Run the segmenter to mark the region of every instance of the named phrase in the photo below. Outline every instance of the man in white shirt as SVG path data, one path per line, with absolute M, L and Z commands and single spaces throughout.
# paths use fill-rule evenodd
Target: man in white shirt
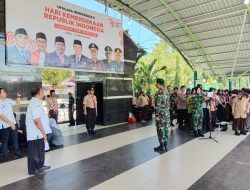
M 36 88 L 32 88 L 31 93 L 32 98 L 30 102 L 27 110 L 26 119 L 27 143 L 28 147 L 28 171 L 29 175 L 40 175 L 44 174 L 46 170 L 50 169 L 50 166 L 46 166 L 44 165 L 45 155 L 45 142 L 47 141 L 47 137 L 46 133 L 48 133 L 49 125 L 49 119 L 47 115 L 43 106 L 43 102 L 42 101 L 44 97 L 44 93 L 42 89 L 38 87 L 34 87 Z
M 0 88 L 0 132 L 2 139 L 2 147 L 3 161 L 8 161 L 8 142 L 11 135 L 12 139 L 13 147 L 16 158 L 18 158 L 22 157 L 21 153 L 19 148 L 17 131 L 16 126 L 15 127 L 16 122 L 13 111 L 12 106 L 17 105 L 15 104 L 20 104 L 20 99 L 21 93 L 19 92 L 17 93 L 17 97 L 16 102 L 12 101 L 12 100 L 7 98 L 7 94 L 3 88 Z

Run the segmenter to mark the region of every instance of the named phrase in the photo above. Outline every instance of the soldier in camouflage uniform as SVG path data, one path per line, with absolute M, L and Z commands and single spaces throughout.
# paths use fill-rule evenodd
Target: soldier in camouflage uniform
M 178 89 L 176 86 L 174 89 L 174 91 L 170 96 L 170 122 L 171 126 L 174 126 L 173 121 L 176 117 L 177 109 L 177 105 L 176 101 Z
M 165 91 L 163 86 L 164 84 L 164 80 L 159 78 L 156 82 L 156 87 L 159 89 L 155 96 L 155 116 L 156 124 L 158 139 L 160 144 L 158 147 L 154 148 L 154 151 L 163 151 L 164 149 L 167 151 L 168 130 L 168 129 L 170 126 L 170 119 L 169 110 L 170 104 L 169 99 L 169 95 L 167 91 Z
M 203 102 L 205 101 L 205 97 L 202 92 L 201 87 L 196 87 L 196 92 L 194 96 L 192 98 L 192 125 L 193 123 L 195 137 L 200 137 L 198 136 L 204 137 L 204 135 L 202 133 L 202 128 L 203 110 Z

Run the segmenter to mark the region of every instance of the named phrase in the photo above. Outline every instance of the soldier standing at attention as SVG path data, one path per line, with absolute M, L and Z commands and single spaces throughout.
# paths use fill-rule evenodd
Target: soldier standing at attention
M 204 137 L 203 133 L 202 132 L 202 128 L 203 110 L 203 102 L 205 101 L 205 97 L 202 93 L 201 87 L 197 86 L 195 90 L 195 94 L 192 98 L 192 121 L 193 121 L 192 123 L 194 127 L 194 133 L 195 137 L 200 137 L 198 136 Z
M 95 43 L 91 43 L 89 46 L 90 54 L 90 70 L 103 71 L 105 71 L 105 67 L 104 63 L 100 60 L 98 60 L 98 47 Z
M 170 116 L 169 111 L 170 103 L 169 96 L 168 92 L 164 90 L 164 80 L 159 78 L 156 81 L 156 87 L 158 90 L 158 91 L 155 96 L 155 114 L 156 126 L 158 138 L 160 144 L 158 147 L 154 148 L 154 151 L 163 151 L 164 149 L 167 151 L 168 130 L 168 129 L 170 126 Z
M 84 114 L 86 117 L 86 125 L 87 131 L 89 135 L 91 134 L 95 134 L 96 132 L 94 131 L 96 120 L 97 114 L 98 116 L 97 109 L 97 99 L 95 95 L 94 94 L 94 88 L 92 87 L 88 89 L 88 93 L 84 98 L 83 105 L 84 103 Z

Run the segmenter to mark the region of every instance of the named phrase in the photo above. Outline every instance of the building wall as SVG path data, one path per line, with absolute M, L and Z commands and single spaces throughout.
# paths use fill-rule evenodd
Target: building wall
M 124 74 L 104 74 L 96 73 L 80 72 L 76 72 L 76 81 L 83 82 L 96 82 L 101 81 L 103 84 L 104 103 L 103 107 L 104 115 L 104 119 L 103 124 L 106 125 L 124 122 L 126 122 L 131 105 L 132 97 L 132 79 L 134 72 L 135 61 L 137 54 L 137 47 L 127 34 L 124 34 L 124 45 L 125 43 L 124 52 L 125 63 L 124 66 Z M 21 91 L 23 95 L 22 98 L 23 105 L 15 108 L 17 112 L 25 112 L 27 107 L 28 100 L 30 99 L 30 89 L 34 86 L 42 86 L 41 70 L 40 69 L 22 66 L 11 66 L 6 63 L 5 58 L 5 50 L 4 39 L 0 40 L 0 87 L 4 87 L 8 91 L 9 97 L 14 98 L 17 91 Z M 5 30 L 4 15 L 4 0 L 0 0 L 0 38 L 4 36 Z

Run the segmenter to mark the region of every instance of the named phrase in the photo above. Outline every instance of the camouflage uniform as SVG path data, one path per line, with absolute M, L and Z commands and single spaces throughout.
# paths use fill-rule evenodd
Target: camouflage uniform
M 155 96 L 155 116 L 159 118 L 159 121 L 156 121 L 157 133 L 160 145 L 161 143 L 165 144 L 167 143 L 168 135 L 168 129 L 170 126 L 169 108 L 170 106 L 169 100 L 169 96 L 168 92 L 164 91 L 163 89 L 159 89 Z
M 170 95 L 170 118 L 171 122 L 176 118 L 177 106 L 176 102 L 177 94 L 178 93 L 174 92 Z
M 203 129 L 202 128 L 203 111 L 203 103 L 205 99 L 205 97 L 203 95 L 199 94 L 195 94 L 192 98 L 192 104 L 193 102 L 192 111 L 192 124 L 195 131 Z

